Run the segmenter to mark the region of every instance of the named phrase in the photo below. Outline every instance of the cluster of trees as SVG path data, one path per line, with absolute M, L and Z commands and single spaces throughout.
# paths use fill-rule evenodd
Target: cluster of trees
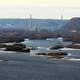
M 43 30 L 45 29 L 41 30 L 37 31 L 38 30 L 34 31 L 29 31 L 21 28 L 19 29 L 15 28 L 17 29 L 11 28 L 6 28 L 8 29 L 4 28 L 0 28 L 0 42 L 17 42 L 22 41 L 26 38 L 33 39 L 41 39 L 52 38 L 56 38 L 60 36 L 61 36 L 65 39 L 63 40 L 70 40 L 74 42 L 80 42 L 80 36 L 79 38 L 80 34 L 80 18 L 72 18 L 66 25 L 59 29 L 54 31 L 55 30 L 51 31 L 53 30 L 45 30 L 47 29 Z M 51 22 L 49 23 L 48 21 L 49 25 Z
M 0 28 L 0 42 L 17 42 L 22 41 L 26 38 L 33 39 L 47 39 L 45 38 L 53 37 L 53 32 L 49 31 L 49 30 L 35 31 L 27 31 L 19 29 L 17 30 L 18 29 L 14 30 L 10 30 L 12 29 L 6 30 L 7 29 L 1 30 Z

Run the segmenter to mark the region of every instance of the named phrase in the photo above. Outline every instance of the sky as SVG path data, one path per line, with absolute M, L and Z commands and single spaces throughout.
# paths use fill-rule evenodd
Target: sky
M 29 14 L 32 14 L 32 18 L 41 18 L 46 19 L 44 18 L 49 19 L 60 19 L 62 14 L 64 17 L 64 19 L 69 19 L 73 17 L 80 17 L 80 0 L 0 0 L 0 18 L 29 18 Z

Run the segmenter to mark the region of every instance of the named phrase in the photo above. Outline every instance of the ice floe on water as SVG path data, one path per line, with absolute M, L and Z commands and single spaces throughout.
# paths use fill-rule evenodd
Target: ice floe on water
M 62 48 L 58 50 L 80 50 L 80 49 L 76 49 L 70 48 Z

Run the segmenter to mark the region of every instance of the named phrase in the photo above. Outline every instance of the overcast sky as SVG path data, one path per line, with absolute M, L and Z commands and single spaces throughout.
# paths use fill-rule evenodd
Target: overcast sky
M 56 19 L 60 19 L 61 17 L 61 15 L 63 15 L 65 19 L 69 19 L 73 17 L 80 17 L 80 0 L 0 0 L 0 18 L 26 18 L 24 17 L 29 18 L 29 14 L 32 14 L 32 17 L 35 18 L 45 18 L 50 19 L 48 18 Z

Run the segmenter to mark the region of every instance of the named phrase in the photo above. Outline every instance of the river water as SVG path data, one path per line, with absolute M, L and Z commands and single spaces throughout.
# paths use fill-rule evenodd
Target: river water
M 0 59 L 5 60 L 9 60 L 7 61 L 0 61 L 0 80 L 80 80 L 80 61 L 68 60 L 60 60 L 50 59 L 43 57 L 35 56 L 31 56 L 27 55 L 30 53 L 14 53 L 10 52 L 10 53 L 5 52 L 7 53 L 0 52 Z
M 33 47 L 37 48 L 39 50 L 43 50 L 44 51 L 49 50 L 50 47 L 55 45 L 58 44 L 65 44 L 65 42 L 59 40 L 55 38 L 54 39 L 46 40 L 27 40 L 21 43 L 26 44 L 26 46 Z M 62 51 L 66 52 L 72 55 L 69 56 L 73 55 L 74 56 L 80 56 L 80 49 L 63 49 Z M 68 45 L 68 42 L 67 43 Z M 69 43 L 70 45 L 70 42 Z
M 37 47 L 50 47 L 56 44 L 61 44 L 61 43 L 58 39 L 54 38 L 56 39 L 46 40 L 24 40 L 26 41 L 22 42 L 28 46 Z
M 80 61 L 68 60 L 63 60 L 51 59 L 43 57 L 37 56 L 30 56 L 30 53 L 13 52 L 7 51 L 0 51 L 0 60 L 2 60 L 4 61 L 0 61 L 0 80 L 80 80 Z M 59 43 L 60 42 L 56 42 L 56 40 L 50 41 L 51 40 L 46 41 L 48 40 L 35 40 L 29 41 L 29 40 L 23 43 L 26 44 L 28 46 L 39 47 L 38 49 L 44 50 L 44 49 Z M 71 54 L 79 56 L 80 54 L 80 50 L 66 50 L 66 52 L 73 53 Z M 42 48 L 42 49 L 40 48 L 41 46 Z

